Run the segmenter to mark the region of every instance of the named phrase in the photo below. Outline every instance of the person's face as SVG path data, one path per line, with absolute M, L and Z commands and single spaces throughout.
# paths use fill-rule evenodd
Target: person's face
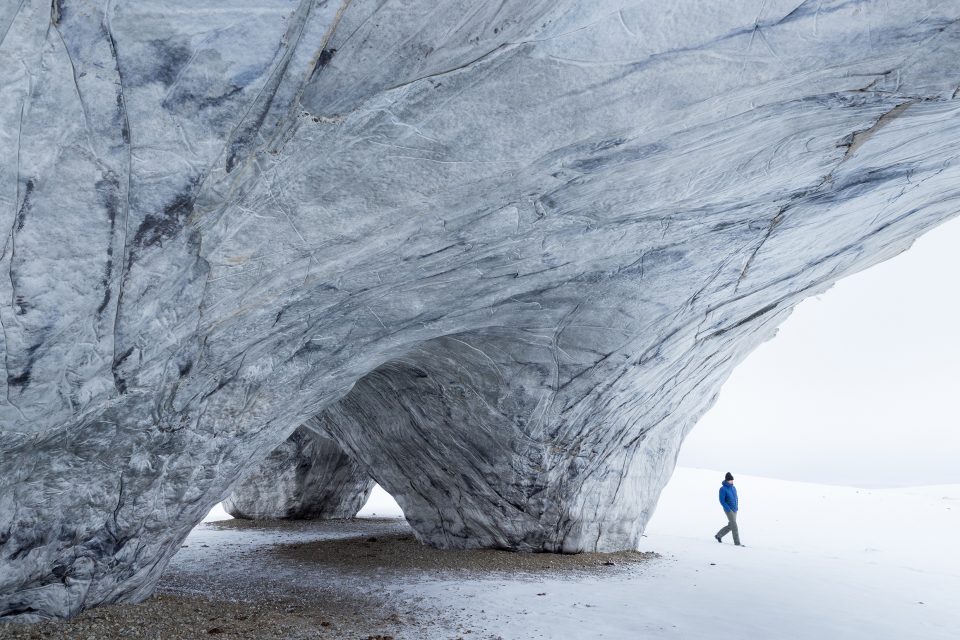
M 729 484 L 733 485 L 734 483 L 734 479 L 733 481 L 732 479 L 728 481 L 728 485 Z

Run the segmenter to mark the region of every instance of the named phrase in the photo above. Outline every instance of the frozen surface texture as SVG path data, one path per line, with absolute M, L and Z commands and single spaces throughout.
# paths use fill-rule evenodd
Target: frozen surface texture
M 100 603 L 146 598 L 186 533 L 249 471 L 312 417 L 399 499 L 423 541 L 440 546 L 502 546 L 569 551 L 633 547 L 671 471 L 681 442 L 734 366 L 805 297 L 908 247 L 914 238 L 955 213 L 960 192 L 960 69 L 960 3 L 938 1 L 624 0 L 387 0 L 155 0 L 25 0 L 0 4 L 0 228 L 7 230 L 0 257 L 3 376 L 0 383 L 0 616 L 28 619 L 68 615 Z
M 364 506 L 374 486 L 373 480 L 333 440 L 301 427 L 238 483 L 231 494 L 223 503 L 224 510 L 235 518 L 254 519 L 287 519 L 352 518 Z

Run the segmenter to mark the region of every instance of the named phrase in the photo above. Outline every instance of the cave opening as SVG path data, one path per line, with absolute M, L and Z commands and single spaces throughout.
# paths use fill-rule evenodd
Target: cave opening
M 802 302 L 780 328 L 777 337 L 762 345 L 734 370 L 714 405 L 689 435 L 679 454 L 679 466 L 728 470 L 789 480 L 875 489 L 960 483 L 960 432 L 953 428 L 959 407 L 955 391 L 960 385 L 960 340 L 956 340 L 955 319 L 960 312 L 960 301 L 951 293 L 960 275 L 960 220 L 955 218 L 918 239 L 910 251 L 842 280 L 826 293 Z
M 362 508 L 356 513 L 355 517 L 361 519 L 404 519 L 403 510 L 394 498 L 378 484 L 375 484 Z M 204 518 L 202 522 L 215 522 L 234 518 L 224 508 L 223 503 L 217 503 Z

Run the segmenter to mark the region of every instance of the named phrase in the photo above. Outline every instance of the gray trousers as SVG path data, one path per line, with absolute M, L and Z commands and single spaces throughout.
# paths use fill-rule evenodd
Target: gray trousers
M 734 544 L 740 545 L 740 541 L 738 528 L 736 520 L 737 513 L 733 511 L 724 511 L 728 519 L 728 524 L 719 530 L 716 535 L 717 537 L 722 539 L 726 534 L 732 532 Z

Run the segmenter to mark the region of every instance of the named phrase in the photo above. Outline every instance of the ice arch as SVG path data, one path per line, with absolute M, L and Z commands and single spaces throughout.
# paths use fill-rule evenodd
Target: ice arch
M 250 519 L 325 519 L 352 518 L 365 504 L 375 484 L 367 473 L 332 440 L 305 425 L 297 430 L 261 463 L 251 468 L 235 486 L 229 497 L 223 501 L 223 509 L 235 518 Z
M 440 545 L 501 545 L 562 551 L 632 545 L 670 472 L 681 442 L 729 372 L 802 298 L 906 248 L 916 236 L 956 213 L 958 190 L 960 6 L 939 2 L 681 2 L 540 0 L 414 2 L 278 0 L 222 6 L 211 0 L 142 3 L 28 0 L 0 7 L 0 158 L 0 228 L 9 229 L 0 258 L 4 376 L 0 413 L 0 616 L 28 619 L 70 615 L 99 603 L 146 598 L 183 536 L 243 475 L 307 421 L 325 413 L 331 435 L 373 468 L 391 455 L 386 417 L 420 429 L 450 427 L 447 447 L 416 452 L 422 468 L 383 463 L 384 480 L 409 504 L 422 538 Z M 443 490 L 399 489 L 407 473 L 450 485 Z M 504 382 L 497 387 L 484 371 L 496 365 Z M 503 510 L 480 511 L 500 494 Z M 417 414 L 409 393 L 429 400 Z

